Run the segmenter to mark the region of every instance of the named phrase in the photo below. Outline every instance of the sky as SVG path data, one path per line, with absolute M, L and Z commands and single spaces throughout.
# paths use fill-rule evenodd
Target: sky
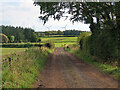
M 13 26 L 17 27 L 15 26 L 20 26 L 24 27 L 31 28 L 38 32 L 39 31 L 56 30 L 65 30 L 65 25 L 67 30 L 73 30 L 73 29 L 77 30 L 90 31 L 89 26 L 89 24 L 85 24 L 81 22 L 75 22 L 74 24 L 67 19 L 66 21 L 63 17 L 61 20 L 57 21 L 57 20 L 54 21 L 51 17 L 49 20 L 44 26 L 43 21 L 38 18 L 40 15 L 40 7 L 38 6 L 34 6 L 33 4 L 33 0 L 17 0 L 19 1 L 15 0 L 0 0 L 0 25 L 6 25 L 4 26 L 9 25 Z M 47 28 L 48 27 L 50 28 Z

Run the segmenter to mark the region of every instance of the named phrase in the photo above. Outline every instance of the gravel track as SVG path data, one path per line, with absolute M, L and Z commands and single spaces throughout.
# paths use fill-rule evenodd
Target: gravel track
M 116 80 L 112 78 L 108 75 L 103 73 L 98 70 L 93 66 L 88 64 L 82 60 L 79 59 L 75 56 L 67 52 L 62 48 L 56 48 L 52 54 L 50 54 L 45 66 L 43 70 L 40 74 L 40 76 L 37 82 L 34 86 L 36 88 L 118 88 L 118 84 L 117 80 Z

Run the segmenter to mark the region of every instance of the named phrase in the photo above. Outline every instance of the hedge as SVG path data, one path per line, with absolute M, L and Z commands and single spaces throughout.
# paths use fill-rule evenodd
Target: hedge
M 114 60 L 112 61 L 120 59 L 120 55 L 119 57 L 118 53 L 119 55 L 118 51 L 119 53 L 118 45 L 118 41 L 117 41 L 118 39 L 114 37 L 113 36 L 109 30 L 104 30 L 99 34 L 92 34 L 91 36 L 89 35 L 84 35 L 83 37 L 83 34 L 79 36 L 79 39 L 78 37 L 80 48 L 83 52 L 88 53 L 94 56 L 96 56 L 106 61 L 110 60 Z
M 38 44 L 30 44 L 32 43 L 28 44 L 29 43 L 24 44 L 20 43 L 22 44 L 4 44 L 0 45 L 0 47 L 9 48 L 24 48 L 36 46 L 40 47 L 44 45 L 41 44 L 40 45 Z

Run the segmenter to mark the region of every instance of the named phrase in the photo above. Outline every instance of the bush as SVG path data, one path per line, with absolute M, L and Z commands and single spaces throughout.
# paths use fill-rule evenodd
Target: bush
M 46 42 L 45 45 L 46 47 L 50 48 L 54 48 L 55 47 L 54 43 L 53 43 L 49 41 L 50 42 Z
M 90 41 L 91 43 L 90 42 L 91 46 L 90 44 L 91 50 L 90 54 L 91 52 L 91 54 L 107 61 L 107 60 L 111 59 L 112 60 L 118 59 L 119 58 L 118 53 L 118 49 L 117 38 L 113 36 L 111 32 L 109 31 L 111 30 L 103 30 L 100 34 L 94 35 L 93 34 Z
M 83 42 L 82 47 L 84 51 L 84 52 L 89 53 L 90 49 L 89 43 L 90 45 L 89 41 L 90 43 L 90 36 L 87 36 L 82 39 Z
M 24 48 L 36 46 L 37 48 L 38 46 L 41 47 L 44 45 L 34 44 L 33 44 L 29 42 L 27 43 L 16 43 L 18 44 L 12 43 L 5 43 L 1 45 L 0 46 L 6 48 Z
M 82 32 L 78 38 L 78 42 L 80 46 L 80 49 L 86 53 L 89 53 L 89 49 L 90 49 L 89 45 L 90 37 L 91 37 L 91 33 L 89 32 L 83 32 L 83 34 Z
M 110 60 L 115 61 L 113 60 L 118 60 L 119 57 L 120 59 L 120 56 L 118 54 L 119 51 L 118 46 L 118 40 L 116 36 L 115 38 L 112 32 L 111 34 L 112 30 L 109 30 L 105 29 L 107 30 L 102 30 L 102 31 L 98 33 L 96 31 L 96 33 L 91 35 L 85 32 L 80 34 L 80 36 L 78 38 L 78 42 L 80 46 L 80 48 L 83 52 L 88 53 L 89 53 L 94 56 L 96 56 L 100 58 L 105 61 L 105 62 Z
M 28 48 L 32 45 L 31 44 L 30 42 L 26 42 L 28 43 L 26 44 Z
M 1 33 L 0 36 L 0 43 L 7 43 L 9 41 L 8 37 L 4 34 Z
M 84 37 L 92 35 L 91 34 L 91 32 L 82 32 L 79 36 L 77 40 L 78 42 L 79 44 L 80 42 L 80 40 Z
M 12 42 L 13 43 L 15 39 L 16 38 L 12 35 L 10 38 L 10 42 Z

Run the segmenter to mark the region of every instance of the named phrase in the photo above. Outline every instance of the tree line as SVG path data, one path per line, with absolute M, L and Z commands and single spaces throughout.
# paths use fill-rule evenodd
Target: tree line
M 8 40 L 8 42 L 34 42 L 38 41 L 39 38 L 36 34 L 34 30 L 30 28 L 16 27 L 10 26 L 6 26 L 2 25 L 1 27 L 0 25 L 1 31 L 0 33 L 3 33 L 0 35 L 4 34 L 3 38 L 5 36 L 7 36 Z M 4 39 L 3 42 L 5 42 Z
M 10 26 L 6 26 L 2 25 L 3 26 L 0 26 L 1 30 L 0 34 L 1 32 L 2 34 L 1 33 L 0 36 L 4 38 L 2 38 L 3 40 L 3 42 L 12 42 L 10 43 L 17 42 L 15 43 L 20 42 L 37 42 L 41 41 L 40 37 L 49 37 L 50 35 L 53 36 L 58 36 L 59 38 L 60 35 L 65 36 L 76 36 L 80 35 L 81 31 L 82 32 L 84 31 L 76 30 L 70 30 L 60 31 L 62 30 L 54 31 L 49 31 L 39 32 L 35 32 L 33 29 L 29 28 L 24 28 L 19 26 L 19 27 Z
M 52 31 L 51 29 L 51 31 L 37 32 L 38 36 L 44 37 L 50 35 L 61 35 L 65 36 L 69 35 L 73 36 L 72 35 L 76 36 L 81 35 L 79 34 L 84 31 L 79 30 L 70 30 L 60 31 L 62 30 Z

